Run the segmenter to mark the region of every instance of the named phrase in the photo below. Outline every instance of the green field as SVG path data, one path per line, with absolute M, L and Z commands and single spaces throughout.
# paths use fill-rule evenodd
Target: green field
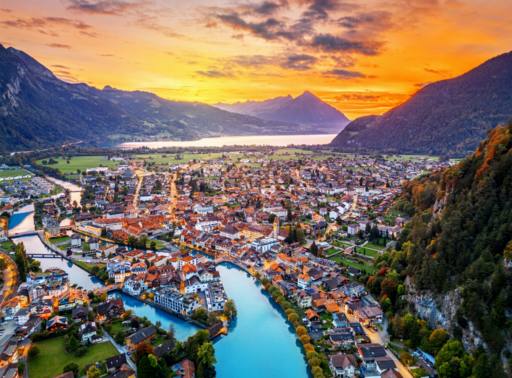
M 67 160 L 61 157 L 57 158 L 55 157 L 52 159 L 58 162 L 54 164 L 44 164 L 43 161 L 48 162 L 49 159 L 38 160 L 37 164 L 41 165 L 45 165 L 52 168 L 59 170 L 60 173 L 65 175 L 76 174 L 79 169 L 81 173 L 91 168 L 101 167 L 116 168 L 120 163 L 117 161 L 108 160 L 106 156 L 73 156 Z
M 182 164 L 187 163 L 194 160 L 211 160 L 220 158 L 224 154 L 220 153 L 182 153 L 178 154 L 140 154 L 133 156 L 137 159 L 144 160 L 148 162 L 152 162 L 158 165 L 177 164 Z
M 371 265 L 360 262 L 350 259 L 347 258 L 340 255 L 337 255 L 333 257 L 332 256 L 331 260 L 348 267 L 352 267 L 360 270 L 369 274 L 371 274 L 375 272 L 375 267 Z
M 18 167 L 14 169 L 0 170 L 0 178 L 12 178 L 20 176 L 31 175 L 31 173 L 24 169 L 19 167 Z
M 67 353 L 64 347 L 64 336 L 40 341 L 35 343 L 38 347 L 40 352 L 36 357 L 29 359 L 29 374 L 30 378 L 51 378 L 62 373 L 65 366 L 73 362 L 77 364 L 82 369 L 86 366 L 97 361 L 101 361 L 118 354 L 117 350 L 110 342 L 91 345 L 84 356 L 78 357 L 71 354 Z

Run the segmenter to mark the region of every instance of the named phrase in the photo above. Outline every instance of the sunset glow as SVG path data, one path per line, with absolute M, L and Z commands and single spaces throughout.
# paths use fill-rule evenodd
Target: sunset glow
M 169 99 L 213 103 L 263 99 L 290 94 L 297 95 L 308 89 L 352 118 L 367 114 L 379 114 L 402 101 L 427 83 L 458 75 L 492 57 L 505 52 L 503 46 L 512 46 L 512 3 L 508 0 L 485 1 L 481 0 L 399 0 L 377 1 L 294 0 L 246 1 L 50 0 L 40 1 L 0 0 L 0 43 L 28 52 L 64 80 L 87 83 L 100 88 L 106 85 L 128 90 L 147 90 Z

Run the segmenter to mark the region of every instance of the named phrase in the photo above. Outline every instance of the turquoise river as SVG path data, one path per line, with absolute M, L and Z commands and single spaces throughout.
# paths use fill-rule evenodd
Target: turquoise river
M 236 304 L 238 315 L 228 334 L 215 342 L 217 377 L 225 378 L 307 378 L 308 374 L 305 359 L 295 336 L 283 315 L 262 290 L 257 281 L 246 273 L 231 265 L 220 265 L 218 269 L 227 294 Z M 152 323 L 160 322 L 164 329 L 173 328 L 177 339 L 183 340 L 197 331 L 196 327 L 152 306 L 123 294 L 116 294 L 122 296 L 126 308 L 131 310 L 138 316 L 148 318 Z M 63 269 L 69 274 L 70 281 L 86 289 L 91 289 L 101 286 L 101 282 L 67 260 L 59 258 L 40 258 L 42 270 L 52 267 Z M 28 253 L 51 253 L 37 236 L 27 236 L 13 239 L 16 243 L 23 242 Z M 15 225 L 22 222 L 17 218 Z

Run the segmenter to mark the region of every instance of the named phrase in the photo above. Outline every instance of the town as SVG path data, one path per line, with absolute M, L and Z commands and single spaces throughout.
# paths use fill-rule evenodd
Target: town
M 28 371 L 29 376 L 92 376 L 133 377 L 150 356 L 178 377 L 207 376 L 212 367 L 189 351 L 236 332 L 237 303 L 225 288 L 218 266 L 232 266 L 251 276 L 268 293 L 294 331 L 312 377 L 403 377 L 435 375 L 430 355 L 419 350 L 407 361 L 390 346 L 385 309 L 363 284 L 378 269 L 373 262 L 388 249 L 394 248 L 407 219 L 395 201 L 404 182 L 425 173 L 445 167 L 450 163 L 426 156 L 378 156 L 345 154 L 294 148 L 209 152 L 121 153 L 117 156 L 64 156 L 39 159 L 30 166 L 15 168 L 26 173 L 2 182 L 3 264 L 6 275 L 17 266 L 18 274 L 8 285 L 4 277 L 3 324 L 1 330 L 2 376 L 17 377 Z M 178 340 L 175 333 L 124 307 L 123 297 L 131 298 L 204 330 L 184 341 Z M 73 280 L 73 273 L 44 264 L 55 259 L 69 263 L 92 276 L 99 284 L 88 288 Z M 33 230 L 17 230 L 13 222 L 26 204 L 32 204 Z M 52 367 L 60 370 L 47 375 L 46 345 L 64 348 L 66 356 L 56 356 Z M 42 242 L 45 250 L 35 250 L 22 240 L 33 236 Z M 93 348 L 102 359 L 85 360 Z M 74 184 L 79 190 L 63 186 L 61 182 Z

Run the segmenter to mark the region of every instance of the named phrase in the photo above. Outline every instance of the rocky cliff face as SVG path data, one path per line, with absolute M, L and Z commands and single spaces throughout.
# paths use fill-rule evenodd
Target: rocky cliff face
M 458 312 L 462 304 L 462 295 L 460 287 L 440 295 L 429 291 L 417 291 L 409 278 L 406 281 L 408 294 L 406 296 L 406 300 L 412 304 L 417 315 L 428 322 L 429 326 L 433 328 L 441 327 L 447 330 L 453 335 L 455 326 L 458 324 Z M 488 348 L 481 334 L 475 326 L 470 320 L 462 331 L 461 339 L 466 349 L 471 351 L 475 350 L 480 346 Z

